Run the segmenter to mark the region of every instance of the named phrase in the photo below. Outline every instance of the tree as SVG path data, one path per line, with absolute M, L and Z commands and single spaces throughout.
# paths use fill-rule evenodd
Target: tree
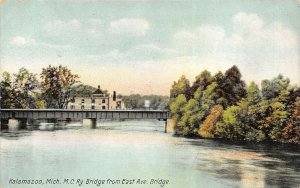
M 202 73 L 197 76 L 195 81 L 192 86 L 191 89 L 190 93 L 193 94 L 197 91 L 198 88 L 202 88 L 202 90 L 205 90 L 207 86 L 211 84 L 213 80 L 213 77 L 212 77 L 210 72 L 206 70 L 205 69 Z
M 96 88 L 92 86 L 83 84 L 79 84 L 79 85 L 72 86 L 70 93 L 70 97 L 91 97 L 93 93 L 94 92 L 95 92 L 97 88 Z
M 174 102 L 171 103 L 170 108 L 171 113 L 173 121 L 174 121 L 174 128 L 176 133 L 181 132 L 183 131 L 182 127 L 179 127 L 178 124 L 182 117 L 184 113 L 184 111 L 183 107 L 187 102 L 185 95 L 181 94 L 176 98 L 175 98 Z
M 36 78 L 36 74 L 34 74 L 30 72 L 26 69 L 25 68 L 21 68 L 17 74 L 14 74 L 15 80 L 14 84 L 16 96 L 16 108 L 35 108 L 35 94 L 34 90 L 38 88 L 38 82 Z
M 258 87 L 258 85 L 257 85 L 253 82 L 251 82 L 247 89 L 246 100 L 248 101 L 248 105 L 254 105 L 258 104 L 261 100 L 262 99 L 261 96 L 260 91 Z
M 4 108 L 36 108 L 35 103 L 35 95 L 36 91 L 34 90 L 38 88 L 38 82 L 35 74 L 31 73 L 26 69 L 25 68 L 21 68 L 17 73 L 12 76 L 7 72 L 3 72 L 3 79 L 1 82 L 1 107 Z
M 183 115 L 179 122 L 178 121 L 178 125 L 183 132 L 183 135 L 186 136 L 192 136 L 197 135 L 198 128 L 202 118 L 202 115 L 200 111 L 199 110 L 199 104 L 196 99 L 191 99 L 184 105 L 183 110 Z
M 294 104 L 294 106 L 292 116 L 290 120 L 288 121 L 287 125 L 283 130 L 283 137 L 285 141 L 285 142 L 297 144 L 300 143 L 300 97 L 298 98 L 297 98 Z
M 246 134 L 249 129 L 248 125 L 245 123 L 246 111 L 247 111 L 244 104 L 239 104 L 241 105 L 237 105 L 231 106 L 223 112 L 222 116 L 222 120 L 216 124 L 216 133 L 217 137 L 218 137 L 231 140 L 245 140 Z
M 171 102 L 181 94 L 185 95 L 185 97 L 189 100 L 191 98 L 190 89 L 190 83 L 188 79 L 183 75 L 182 75 L 178 81 L 179 82 L 174 82 L 170 91 L 170 102 Z
M 198 130 L 199 135 L 205 138 L 214 138 L 215 134 L 216 124 L 220 121 L 222 116 L 223 108 L 221 105 L 214 105 L 216 106 L 212 107 L 210 114 L 206 117 L 203 123 L 200 127 L 199 132 Z
M 71 86 L 74 84 L 78 82 L 78 78 L 79 78 L 77 74 L 72 74 L 71 70 L 70 70 L 65 66 L 52 66 L 50 64 L 47 68 L 43 68 L 42 71 L 41 75 L 40 75 L 42 80 L 41 84 L 43 93 L 42 94 L 43 98 L 46 102 L 47 108 L 64 108 L 66 107 L 69 100 Z
M 278 76 L 274 78 L 271 80 L 264 80 L 261 82 L 262 94 L 264 99 L 269 100 L 275 98 L 279 95 L 282 90 L 287 90 L 289 85 L 290 81 L 288 78 L 284 78 L 282 75 L 278 75 Z
M 13 90 L 13 85 L 11 75 L 7 72 L 3 72 L 2 76 L 2 80 L 0 84 L 1 92 L 1 108 L 14 108 L 14 100 L 15 96 Z
M 237 104 L 237 102 L 246 96 L 245 84 L 244 81 L 241 80 L 241 74 L 238 68 L 235 65 L 233 66 L 225 72 L 224 83 L 223 85 L 222 83 L 222 89 L 224 92 L 224 96 L 227 101 L 229 106 Z

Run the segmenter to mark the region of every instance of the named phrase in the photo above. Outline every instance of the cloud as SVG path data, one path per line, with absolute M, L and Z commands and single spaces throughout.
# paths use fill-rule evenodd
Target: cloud
M 81 29 L 82 25 L 82 23 L 76 19 L 71 19 L 73 20 L 57 20 L 51 21 L 46 24 L 43 26 L 43 30 L 48 34 L 52 36 L 57 36 L 64 35 L 79 31 Z
M 15 46 L 20 47 L 26 47 L 35 46 L 36 44 L 35 40 L 29 37 L 18 36 L 14 36 L 16 37 L 13 37 L 10 43 Z
M 199 55 L 201 54 L 215 51 L 214 49 L 218 48 L 223 41 L 224 39 L 225 34 L 225 30 L 221 27 L 212 25 L 205 24 L 195 28 L 194 30 L 190 31 L 183 30 L 178 32 L 173 35 L 173 44 L 175 48 L 182 55 L 187 55 L 191 53 L 191 52 Z
M 146 35 L 146 34 L 150 27 L 150 25 L 148 21 L 143 19 L 127 18 L 124 18 L 110 22 L 109 29 L 109 31 L 113 33 L 113 34 L 131 36 L 138 36 L 138 37 Z
M 242 71 L 244 78 L 249 81 L 253 79 L 259 83 L 261 79 L 270 78 L 280 73 L 290 77 L 293 80 L 299 83 L 300 77 L 300 73 L 299 64 L 300 60 L 299 53 L 299 38 L 295 31 L 279 22 L 266 23 L 262 18 L 255 14 L 249 14 L 242 12 L 232 16 L 232 31 L 226 31 L 222 26 L 203 24 L 191 30 L 185 30 L 179 31 L 173 35 L 172 40 L 173 48 L 177 50 L 179 56 L 194 57 L 199 57 L 198 59 L 206 58 L 210 59 L 219 60 L 219 62 L 214 61 L 198 62 L 199 66 L 211 62 L 219 64 L 227 64 L 228 67 L 234 64 L 238 65 Z

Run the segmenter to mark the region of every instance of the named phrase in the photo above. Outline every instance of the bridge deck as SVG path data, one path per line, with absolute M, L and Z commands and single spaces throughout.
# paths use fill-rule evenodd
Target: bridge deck
M 169 118 L 169 112 L 165 110 L 76 110 L 54 109 L 0 109 L 0 119 L 7 119 L 14 118 L 19 119 L 23 118 L 30 119 L 57 119 L 61 118 L 82 119 L 88 118 L 91 119 L 158 119 L 165 120 Z

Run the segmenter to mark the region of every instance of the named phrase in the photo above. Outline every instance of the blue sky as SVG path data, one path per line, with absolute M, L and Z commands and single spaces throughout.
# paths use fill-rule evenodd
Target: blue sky
M 214 73 L 220 70 L 224 71 L 233 65 L 237 65 L 240 69 L 246 82 L 255 81 L 259 84 L 262 79 L 270 79 L 281 73 L 285 76 L 289 77 L 294 84 L 300 84 L 300 51 L 299 47 L 300 27 L 300 2 L 296 0 L 245 0 L 153 1 L 148 0 L 132 1 L 63 0 L 6 0 L 0 4 L 1 24 L 1 60 L 0 65 L 1 71 L 15 72 L 21 67 L 25 67 L 37 73 L 50 64 L 56 65 L 60 64 L 66 65 L 76 73 L 80 75 L 80 80 L 84 83 L 95 86 L 99 84 L 110 91 L 115 90 L 122 94 L 138 93 L 147 94 L 151 93 L 167 95 L 173 81 L 178 79 L 184 73 L 192 82 L 195 76 L 205 69 Z

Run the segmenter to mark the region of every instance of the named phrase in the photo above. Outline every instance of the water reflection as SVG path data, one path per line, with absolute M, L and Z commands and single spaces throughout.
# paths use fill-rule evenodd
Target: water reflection
M 242 143 L 238 144 L 228 143 L 220 141 L 204 140 L 188 141 L 198 147 L 197 156 L 200 162 L 198 164 L 198 169 L 217 176 L 221 178 L 230 179 L 233 181 L 238 181 L 241 183 L 241 187 L 264 187 L 268 186 L 275 187 L 295 187 L 299 186 L 300 180 L 299 162 L 300 150 L 299 146 L 292 145 L 272 144 L 248 144 Z
M 132 122 L 100 122 L 95 130 L 79 122 L 63 123 L 41 123 L 30 127 L 26 130 L 2 131 L 0 138 L 0 164 L 1 168 L 0 175 L 0 181 L 6 186 L 8 177 L 35 177 L 44 178 L 48 176 L 53 176 L 54 171 L 56 177 L 67 177 L 95 178 L 104 177 L 117 178 L 125 176 L 129 178 L 146 178 L 153 177 L 160 178 L 165 177 L 173 183 L 171 188 L 192 187 L 295 187 L 300 185 L 299 166 L 300 146 L 273 144 L 255 144 L 233 143 L 215 140 L 197 139 L 189 139 L 172 136 L 172 133 L 165 134 L 162 122 L 154 122 L 130 121 Z

